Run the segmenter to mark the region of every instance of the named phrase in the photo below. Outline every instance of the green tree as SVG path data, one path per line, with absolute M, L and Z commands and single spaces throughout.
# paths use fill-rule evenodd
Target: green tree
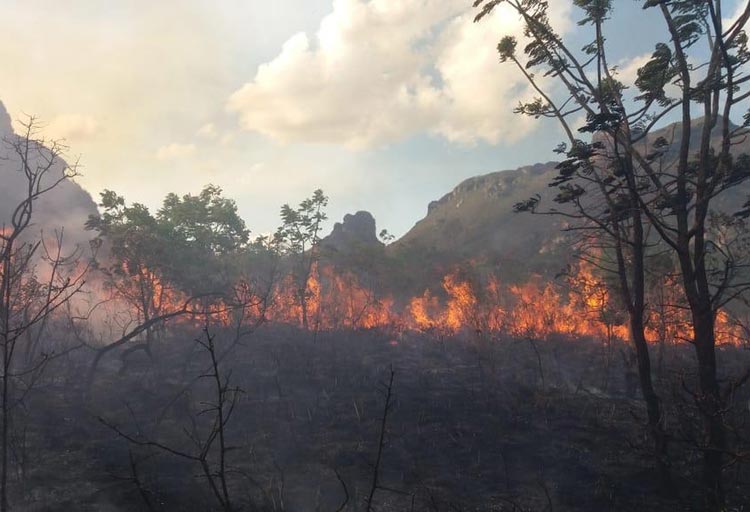
M 732 145 L 748 135 L 749 114 L 741 126 L 731 125 L 731 116 L 750 95 L 746 63 L 750 60 L 744 28 L 750 15 L 750 3 L 746 3 L 736 20 L 725 26 L 721 0 L 645 0 L 639 4 L 663 20 L 664 32 L 649 61 L 640 67 L 635 85 L 639 94 L 629 101 L 607 54 L 606 23 L 614 12 L 611 0 L 573 0 L 583 13 L 580 25 L 591 28 L 594 40 L 577 52 L 554 31 L 548 19 L 546 0 L 475 0 L 475 6 L 481 6 L 477 21 L 502 4 L 520 16 L 528 42 L 523 49 L 523 58 L 517 56 L 515 37 L 503 37 L 498 47 L 502 60 L 513 62 L 539 96 L 535 100 L 519 105 L 516 111 L 530 116 L 555 118 L 561 125 L 570 141 L 562 150 L 569 156 L 560 168 L 558 202 L 583 206 L 574 209 L 599 229 L 613 232 L 615 246 L 629 247 L 630 278 L 622 280 L 620 288 L 633 290 L 628 300 L 634 305 L 643 295 L 643 254 L 638 254 L 645 227 L 655 232 L 660 243 L 676 255 L 685 302 L 690 312 L 697 365 L 698 390 L 693 393 L 704 425 L 702 477 L 709 509 L 720 510 L 725 502 L 722 474 L 728 456 L 738 460 L 728 443 L 725 421 L 729 394 L 720 386 L 717 372 L 715 318 L 729 297 L 742 293 L 747 285 L 735 280 L 734 261 L 724 257 L 712 242 L 708 220 L 716 205 L 715 199 L 750 176 L 746 159 L 733 155 Z M 585 132 L 599 133 L 601 138 L 591 144 L 578 139 L 571 124 L 572 117 L 586 115 Z M 671 140 L 653 135 L 654 128 L 674 114 L 680 118 Z M 609 217 L 625 218 L 632 228 L 623 239 Z M 641 367 L 642 388 L 646 396 L 645 373 Z M 599 157 L 606 156 L 606 166 L 596 166 Z M 693 119 L 693 109 L 701 111 L 702 119 Z M 522 208 L 535 208 L 533 201 Z
M 243 264 L 254 250 L 248 245 L 249 233 L 234 201 L 223 197 L 220 188 L 208 184 L 198 195 L 167 195 L 155 217 L 145 205 L 137 203 L 128 205 L 123 197 L 110 190 L 101 193 L 101 215 L 89 217 L 86 228 L 97 232 L 97 240 L 104 250 L 103 261 L 98 267 L 105 277 L 106 283 L 118 297 L 134 308 L 138 315 L 135 327 L 114 342 L 98 349 L 87 379 L 91 384 L 99 361 L 105 354 L 144 334 L 144 342 L 131 346 L 123 355 L 142 348 L 149 354 L 155 334 L 165 321 L 186 314 L 211 315 L 234 308 L 242 312 L 241 320 L 248 309 L 262 301 L 264 312 L 268 293 L 257 294 L 257 288 L 243 280 Z
M 226 292 L 237 279 L 235 262 L 239 254 L 248 249 L 249 231 L 239 214 L 237 206 L 233 200 L 223 197 L 221 188 L 209 184 L 197 195 L 186 194 L 181 197 L 175 194 L 167 195 L 155 218 L 161 231 L 168 235 L 172 248 L 172 278 L 184 292 L 194 294 Z
M 173 193 L 167 195 L 157 215 L 157 219 L 180 240 L 207 253 L 216 254 L 224 254 L 241 249 L 249 240 L 249 231 L 239 214 L 235 201 L 222 196 L 222 188 L 212 185 L 206 185 L 198 195 L 184 195 L 180 197 Z
M 138 315 L 138 324 L 150 325 L 145 331 L 147 351 L 153 337 L 154 328 L 152 320 L 162 315 L 174 290 L 170 278 L 173 256 L 180 249 L 171 245 L 172 239 L 167 231 L 150 212 L 147 207 L 139 203 L 127 205 L 123 197 L 110 190 L 105 190 L 101 195 L 100 207 L 103 212 L 98 216 L 90 216 L 85 228 L 96 231 L 98 241 L 104 250 L 103 258 L 105 262 L 97 265 L 98 270 L 105 276 L 107 286 L 111 288 L 117 296 L 135 309 Z
M 318 188 L 310 198 L 303 200 L 296 209 L 286 204 L 281 207 L 281 216 L 282 224 L 274 235 L 277 241 L 292 264 L 292 276 L 296 287 L 295 296 L 301 311 L 301 323 L 304 329 L 309 329 L 308 304 L 310 296 L 310 279 L 314 268 L 320 257 L 319 245 L 321 240 L 320 235 L 322 223 L 328 218 L 324 210 L 328 203 L 328 197 Z

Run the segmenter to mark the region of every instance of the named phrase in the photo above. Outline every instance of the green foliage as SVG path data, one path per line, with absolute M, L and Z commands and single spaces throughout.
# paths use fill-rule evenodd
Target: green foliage
M 86 229 L 96 231 L 98 242 L 107 241 L 107 249 L 113 264 L 105 270 L 113 276 L 134 277 L 142 267 L 157 267 L 167 261 L 168 250 L 166 233 L 144 205 L 137 203 L 127 206 L 123 197 L 110 190 L 106 190 L 101 193 L 101 216 L 90 216 L 86 224 Z
M 543 98 L 538 97 L 527 103 L 521 103 L 512 111 L 515 113 L 531 116 L 537 119 L 541 117 L 553 116 L 555 112 L 548 103 L 543 100 Z
M 148 316 L 157 313 L 163 300 L 158 296 L 167 286 L 189 295 L 223 291 L 229 287 L 237 270 L 231 260 L 247 248 L 249 233 L 239 215 L 234 201 L 222 197 L 220 188 L 208 184 L 198 195 L 167 195 L 161 208 L 155 216 L 142 204 L 127 205 L 123 197 L 110 190 L 105 190 L 101 195 L 101 216 L 91 216 L 86 225 L 87 229 L 96 231 L 98 243 L 105 247 L 108 265 L 98 267 L 105 275 L 111 287 Z
M 498 43 L 497 50 L 500 56 L 500 61 L 505 62 L 509 60 L 514 60 L 517 44 L 517 39 L 512 36 L 506 36 L 501 39 L 500 43 Z
M 173 193 L 167 195 L 157 215 L 160 223 L 182 241 L 209 253 L 224 254 L 240 249 L 248 242 L 249 232 L 239 215 L 235 201 L 223 197 L 221 188 L 208 184 L 197 196 L 188 194 L 180 197 Z
M 555 166 L 558 170 L 558 175 L 550 184 L 551 187 L 559 187 L 582 174 L 587 175 L 591 173 L 593 168 L 592 160 L 597 154 L 597 150 L 601 149 L 601 145 L 597 143 L 587 143 L 577 139 L 566 153 L 567 158 Z
M 599 24 L 607 19 L 612 9 L 612 0 L 574 0 L 574 4 L 585 12 L 585 16 L 577 23 L 582 26 L 589 24 Z
M 668 106 L 673 100 L 667 97 L 665 87 L 671 83 L 678 74 L 677 70 L 672 61 L 673 57 L 671 49 L 665 43 L 658 43 L 649 61 L 637 70 L 638 77 L 635 84 L 641 93 L 636 99 L 649 103 L 655 102 L 664 107 Z
M 392 234 L 386 229 L 382 229 L 378 235 L 378 238 L 386 245 L 394 241 L 396 237 Z
M 312 196 L 302 201 L 296 209 L 292 208 L 289 204 L 284 204 L 281 208 L 281 216 L 282 224 L 277 231 L 276 237 L 288 253 L 301 254 L 319 244 L 322 223 L 328 218 L 324 210 L 328 203 L 328 197 L 324 195 L 323 191 L 319 189 L 314 191 Z
M 308 317 L 307 304 L 310 297 L 309 283 L 313 268 L 320 257 L 319 251 L 321 224 L 328 218 L 324 210 L 328 203 L 328 197 L 318 188 L 310 198 L 303 200 L 296 209 L 287 204 L 281 206 L 281 216 L 282 224 L 276 232 L 274 243 L 290 260 L 292 264 L 292 273 L 297 289 L 295 295 L 302 312 L 301 322 L 304 329 L 308 328 Z
M 525 212 L 535 212 L 541 201 L 541 196 L 538 194 L 536 194 L 530 198 L 516 203 L 513 207 L 514 212 L 518 213 Z

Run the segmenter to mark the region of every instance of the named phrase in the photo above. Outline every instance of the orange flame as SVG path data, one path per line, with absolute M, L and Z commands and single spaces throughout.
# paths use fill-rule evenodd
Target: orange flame
M 304 284 L 290 274 L 279 281 L 268 298 L 257 297 L 248 285 L 240 283 L 235 286 L 236 301 L 214 300 L 205 310 L 224 325 L 261 319 L 303 327 L 303 308 L 307 314 L 307 327 L 312 330 L 381 329 L 395 330 L 406 329 L 449 335 L 464 333 L 495 337 L 504 336 L 545 339 L 555 336 L 571 338 L 591 338 L 607 341 L 630 338 L 627 316 L 618 304 L 607 283 L 599 277 L 591 265 L 581 263 L 571 271 L 566 284 L 545 281 L 541 276 L 535 276 L 523 283 L 506 285 L 492 274 L 483 280 L 455 270 L 444 276 L 438 290 L 427 289 L 420 295 L 412 297 L 403 303 L 364 284 L 361 277 L 349 271 L 338 271 L 331 265 L 314 264 Z M 650 295 L 646 335 L 650 342 L 680 343 L 692 339 L 689 311 L 679 305 L 679 283 L 665 281 Z M 147 306 L 152 316 L 160 312 L 180 307 L 187 298 L 184 294 L 165 285 L 156 275 L 140 268 L 131 286 L 148 283 L 154 291 Z M 716 317 L 717 344 L 742 344 L 747 342 L 750 329 L 725 311 L 720 311 Z M 140 289 L 122 290 L 134 295 Z M 239 311 L 236 304 L 245 304 Z

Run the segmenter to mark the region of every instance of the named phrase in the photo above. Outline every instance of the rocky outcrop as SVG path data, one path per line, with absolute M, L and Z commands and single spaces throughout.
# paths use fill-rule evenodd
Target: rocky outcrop
M 342 222 L 335 224 L 330 235 L 323 239 L 322 246 L 340 253 L 344 253 L 369 248 L 380 248 L 384 245 L 378 240 L 376 229 L 376 223 L 374 218 L 368 211 L 360 211 L 353 214 L 349 214 L 345 215 Z
M 559 216 L 536 215 L 514 213 L 514 205 L 538 194 L 544 209 L 555 207 L 554 197 L 559 191 L 549 185 L 558 174 L 557 161 L 509 170 L 495 172 L 465 180 L 441 198 L 429 204 L 427 215 L 399 240 L 388 246 L 387 251 L 402 261 L 411 261 L 416 269 L 433 266 L 444 268 L 469 262 L 493 265 L 506 279 L 514 279 L 523 272 L 557 273 L 567 260 L 571 249 L 569 233 L 562 231 L 566 226 L 565 219 Z M 718 211 L 735 212 L 744 202 L 750 193 L 750 180 L 716 198 L 713 204 Z M 661 136 L 672 140 L 674 133 L 679 134 L 679 125 L 671 125 L 655 132 L 648 138 L 651 142 Z M 750 153 L 750 138 L 738 142 L 732 149 L 735 154 Z M 665 157 L 670 158 L 675 149 L 667 147 Z M 696 120 L 696 127 L 702 126 L 702 120 Z M 644 146 L 643 151 L 648 152 L 649 148 Z

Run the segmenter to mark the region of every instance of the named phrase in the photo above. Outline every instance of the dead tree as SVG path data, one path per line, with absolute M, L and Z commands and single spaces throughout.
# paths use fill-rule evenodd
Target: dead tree
M 41 351 L 37 354 L 42 337 L 50 335 L 45 328 L 56 311 L 65 306 L 83 287 L 87 266 L 79 266 L 79 253 L 76 249 L 70 254 L 63 254 L 63 233 L 58 231 L 52 242 L 44 240 L 43 234 L 36 236 L 30 232 L 38 202 L 62 183 L 77 175 L 76 166 L 65 163 L 63 157 L 66 147 L 54 141 L 46 141 L 39 136 L 39 125 L 34 117 L 21 121 L 23 132 L 19 135 L 11 135 L 4 141 L 9 151 L 5 159 L 18 165 L 18 173 L 22 176 L 23 193 L 0 228 L 0 350 L 2 354 L 1 402 L 2 414 L 0 485 L 0 511 L 4 512 L 9 509 L 8 489 L 10 442 L 13 412 L 37 382 L 46 366 L 55 354 Z M 18 357 L 21 352 L 27 354 L 22 362 Z
M 392 407 L 393 387 L 393 382 L 395 373 L 391 367 L 388 383 L 385 386 L 385 401 L 383 409 L 383 413 L 381 418 L 377 452 L 375 461 L 373 467 L 373 471 L 371 484 L 368 496 L 366 501 L 367 505 L 366 512 L 371 512 L 374 507 L 374 499 L 375 493 L 379 490 L 391 490 L 382 485 L 380 479 L 380 469 L 385 443 L 388 415 Z
M 96 374 L 99 365 L 104 356 L 117 349 L 123 347 L 133 340 L 137 339 L 141 334 L 145 333 L 155 326 L 162 324 L 172 319 L 193 313 L 192 306 L 194 297 L 185 301 L 179 308 L 166 312 L 128 329 L 121 337 L 114 341 L 102 346 L 88 346 L 94 350 L 94 356 L 89 366 L 86 379 L 86 387 L 87 391 L 91 390 Z M 140 346 L 149 346 L 147 341 Z
M 209 358 L 209 368 L 200 376 L 211 381 L 214 396 L 212 400 L 205 403 L 205 408 L 199 412 L 198 416 L 211 415 L 210 427 L 204 438 L 194 427 L 193 432 L 186 431 L 195 450 L 189 451 L 175 448 L 165 443 L 144 437 L 140 428 L 136 428 L 139 434 L 131 435 L 104 418 L 99 416 L 98 420 L 132 445 L 154 448 L 163 452 L 191 462 L 199 466 L 212 494 L 221 508 L 226 512 L 236 510 L 229 488 L 229 476 L 230 470 L 227 460 L 227 455 L 232 448 L 227 441 L 227 426 L 231 419 L 242 390 L 237 387 L 230 386 L 231 372 L 223 374 L 220 367 L 215 339 L 207 325 L 204 329 L 203 337 L 195 340 L 205 351 Z

